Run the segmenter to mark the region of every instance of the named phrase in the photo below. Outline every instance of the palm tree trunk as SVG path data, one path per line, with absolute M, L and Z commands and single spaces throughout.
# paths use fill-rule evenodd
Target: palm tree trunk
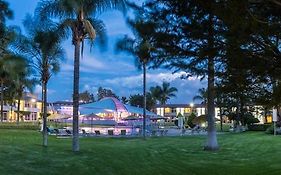
M 1 102 L 1 122 L 3 122 L 4 114 L 3 110 L 4 102 L 4 93 L 3 95 L 4 91 L 4 88 L 3 90 L 4 87 L 3 88 L 4 85 L 3 81 L 1 81 L 1 98 L 0 96 L 1 100 L 0 98 Z
M 146 64 L 144 60 L 143 65 L 143 98 L 144 96 L 143 101 L 143 137 L 145 140 L 146 136 Z
M 17 125 L 19 125 L 20 113 L 20 98 L 21 100 L 20 95 L 18 95 L 17 104 Z
M 48 139 L 47 124 L 47 82 L 44 82 L 42 83 L 43 87 L 42 85 L 43 91 L 43 98 L 44 96 L 43 101 L 43 146 L 45 146 L 45 148 L 48 144 Z
M 214 59 L 214 55 L 212 55 L 212 51 L 214 48 L 214 36 L 213 15 L 209 15 L 209 36 L 208 41 L 209 49 L 211 49 L 210 54 L 208 57 L 208 93 L 207 112 L 208 130 L 208 134 L 207 143 L 205 147 L 205 150 L 212 150 L 210 151 L 216 150 L 219 148 L 217 140 L 215 124 L 215 105 L 214 101 L 215 93 L 215 78 Z
M 74 63 L 74 74 L 73 93 L 73 136 L 72 145 L 72 149 L 74 152 L 78 152 L 79 150 L 79 134 L 78 136 L 79 126 L 78 114 L 79 106 L 79 73 L 80 51 L 80 41 L 76 41 L 75 44 Z

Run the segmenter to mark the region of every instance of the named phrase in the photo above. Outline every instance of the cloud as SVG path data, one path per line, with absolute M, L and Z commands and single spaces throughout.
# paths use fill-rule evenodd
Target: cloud
M 36 85 L 33 93 L 37 96 L 37 98 L 41 99 L 42 95 L 41 97 L 42 91 L 42 86 L 40 85 Z M 57 92 L 55 91 L 57 90 L 55 90 L 48 88 L 47 91 L 48 98 Z
M 138 74 L 140 75 L 129 76 L 113 78 L 114 79 L 107 79 L 103 81 L 108 84 L 121 86 L 130 88 L 137 87 L 142 87 L 143 75 L 144 74 Z M 184 72 L 180 72 L 172 74 L 168 72 L 164 73 L 159 73 L 155 74 L 149 73 L 147 75 L 147 83 L 150 84 L 162 84 L 163 81 L 167 82 L 171 82 L 177 79 L 181 79 L 181 77 L 186 75 L 188 74 Z M 190 77 L 186 80 L 193 81 L 199 79 L 195 77 Z

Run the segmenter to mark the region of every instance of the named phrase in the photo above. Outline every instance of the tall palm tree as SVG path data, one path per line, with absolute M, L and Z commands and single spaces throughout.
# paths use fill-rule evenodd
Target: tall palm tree
M 24 21 L 24 26 L 28 36 L 23 36 L 19 37 L 19 39 L 15 44 L 15 46 L 19 52 L 25 56 L 30 59 L 30 66 L 32 66 L 36 72 L 40 80 L 42 86 L 43 116 L 43 146 L 48 146 L 47 133 L 47 86 L 51 76 L 59 71 L 60 62 L 64 59 L 65 55 L 64 51 L 61 46 L 61 37 L 57 34 L 56 29 L 51 21 L 46 21 L 45 20 L 43 24 L 38 18 L 28 15 Z
M 147 65 L 149 62 L 151 58 L 151 52 L 153 49 L 151 45 L 150 44 L 150 38 L 147 37 L 150 30 L 150 25 L 149 23 L 145 23 L 142 21 L 137 21 L 139 20 L 134 21 L 128 20 L 128 24 L 131 28 L 135 36 L 135 38 L 130 38 L 127 36 L 117 42 L 116 47 L 117 51 L 123 51 L 128 53 L 136 57 L 136 65 L 143 70 L 143 136 L 145 139 L 146 135 L 146 106 L 147 100 L 146 102 L 147 97 L 146 88 L 146 73 Z
M 92 43 L 96 37 L 96 34 L 101 37 L 99 38 L 101 42 L 104 42 L 105 34 L 104 24 L 99 20 L 91 17 L 95 16 L 95 15 L 110 9 L 125 9 L 125 0 L 105 0 L 101 1 L 89 0 L 44 0 L 40 1 L 36 10 L 44 19 L 45 16 L 58 18 L 60 24 L 60 28 L 64 30 L 66 35 L 71 33 L 72 37 L 72 43 L 75 47 L 74 54 L 74 65 L 73 106 L 73 138 L 72 147 L 73 151 L 79 151 L 79 138 L 78 131 L 79 127 L 78 122 L 79 96 L 79 76 L 80 56 L 80 52 L 83 53 L 84 43 L 85 39 L 89 39 Z
M 177 95 L 174 93 L 178 91 L 177 88 L 173 87 L 170 87 L 170 83 L 166 82 L 163 82 L 162 85 L 162 87 L 160 87 L 160 103 L 163 105 L 165 105 L 167 102 L 171 97 L 175 97 Z
M 32 93 L 34 86 L 38 83 L 37 79 L 33 78 L 32 75 L 32 71 L 30 66 L 29 66 L 26 58 L 23 58 L 21 59 L 25 61 L 22 63 L 22 67 L 15 78 L 14 82 L 15 90 L 15 96 L 17 99 L 17 125 L 19 125 L 20 115 L 20 101 L 26 88 L 28 90 Z M 19 58 L 21 57 L 20 55 Z

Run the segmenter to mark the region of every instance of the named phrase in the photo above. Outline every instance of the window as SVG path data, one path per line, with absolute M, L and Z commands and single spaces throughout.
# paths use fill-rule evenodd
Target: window
M 7 121 L 7 112 L 2 113 L 4 114 L 3 119 L 3 120 Z
M 165 113 L 171 113 L 171 108 L 165 108 Z
M 184 113 L 191 113 L 191 108 L 184 108 Z
M 171 109 L 172 113 L 176 113 L 176 108 L 173 108 Z
M 25 107 L 30 107 L 30 105 L 27 101 L 25 104 Z
M 30 119 L 30 115 L 25 115 L 25 120 L 29 121 Z
M 33 113 L 35 112 L 31 113 L 31 120 L 37 120 L 37 113 Z

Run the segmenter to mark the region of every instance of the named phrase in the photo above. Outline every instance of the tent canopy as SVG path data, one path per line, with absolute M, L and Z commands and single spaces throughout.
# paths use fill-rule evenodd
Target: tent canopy
M 84 115 L 89 114 L 106 113 L 121 112 L 125 112 L 137 114 L 143 115 L 143 108 L 122 104 L 118 99 L 111 97 L 107 97 L 105 98 L 104 98 L 99 101 L 92 103 L 81 105 L 79 109 L 80 109 L 80 113 Z M 147 116 L 156 116 L 158 115 L 154 113 L 147 110 L 146 111 Z

